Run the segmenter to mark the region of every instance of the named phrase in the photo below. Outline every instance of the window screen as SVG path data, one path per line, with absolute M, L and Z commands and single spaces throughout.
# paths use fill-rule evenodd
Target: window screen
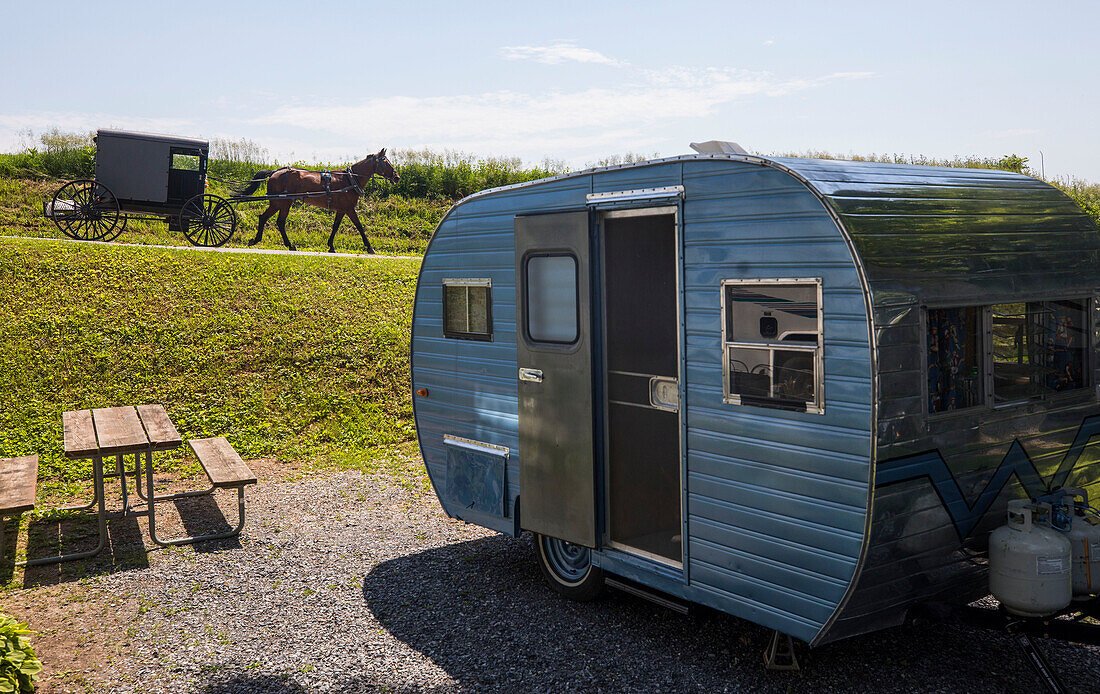
M 1087 385 L 1087 300 L 1052 301 L 1002 304 L 992 306 L 993 358 L 993 394 L 995 403 L 1005 403 L 1065 391 L 1083 388 Z
M 443 283 L 443 328 L 445 336 L 463 339 L 490 340 L 492 335 L 491 314 L 491 284 L 489 280 L 465 280 L 445 279 Z
M 545 255 L 528 258 L 526 265 L 526 281 L 527 333 L 531 340 L 558 343 L 572 343 L 578 338 L 577 262 L 571 255 Z
M 929 309 L 927 313 L 927 388 L 929 403 L 929 413 L 944 412 L 979 405 L 984 402 L 983 389 L 981 338 L 981 310 L 978 306 L 965 308 Z
M 791 280 L 753 281 L 727 280 L 723 285 L 724 335 L 726 402 L 820 412 L 822 401 L 820 287 L 818 280 Z

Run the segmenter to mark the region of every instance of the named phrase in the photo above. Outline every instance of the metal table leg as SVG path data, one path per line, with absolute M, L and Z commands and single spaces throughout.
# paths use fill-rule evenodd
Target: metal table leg
M 226 532 L 164 540 L 160 539 L 156 534 L 155 505 L 157 501 L 186 496 L 195 496 L 199 493 L 188 493 L 166 497 L 154 497 L 152 466 L 152 455 L 150 451 L 147 455 L 146 481 L 149 504 L 148 519 L 150 536 L 154 543 L 164 547 L 194 543 L 199 541 L 230 538 L 239 535 L 245 523 L 245 486 L 238 487 L 238 502 L 239 520 L 236 528 Z
M 212 484 L 208 489 L 176 493 L 157 496 L 155 497 L 157 501 L 164 501 L 192 497 L 208 495 L 214 492 L 215 488 Z M 137 483 L 136 487 L 138 495 L 144 502 L 148 503 L 149 499 L 141 487 L 141 463 L 135 458 L 135 465 L 137 472 Z M 145 453 L 147 461 L 148 469 L 152 470 L 152 450 Z
M 57 556 L 32 559 L 16 562 L 16 566 L 31 566 L 58 563 L 77 560 L 92 557 L 102 552 L 106 545 L 107 534 L 106 529 L 106 519 L 103 458 L 98 456 L 93 459 L 94 484 L 98 503 L 97 515 L 98 519 L 99 543 L 93 550 Z
M 127 472 L 124 461 L 124 456 L 120 454 L 116 456 L 116 472 L 119 477 L 120 481 L 123 510 L 124 516 L 129 514 L 130 509 L 128 495 Z M 137 464 L 139 454 L 135 454 L 135 464 Z

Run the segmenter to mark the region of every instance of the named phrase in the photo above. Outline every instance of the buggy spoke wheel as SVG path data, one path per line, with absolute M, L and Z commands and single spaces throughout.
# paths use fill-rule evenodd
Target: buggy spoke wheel
M 218 196 L 210 194 L 202 194 L 192 198 L 185 203 L 180 214 L 180 226 L 189 242 L 196 246 L 215 247 L 223 245 L 231 239 L 235 231 L 237 220 L 235 212 L 229 202 Z
M 107 187 L 93 180 L 79 179 L 67 183 L 55 193 L 49 207 L 48 215 L 63 234 L 78 240 L 99 240 L 109 236 L 113 239 L 125 224 L 125 219 L 121 214 L 118 201 Z

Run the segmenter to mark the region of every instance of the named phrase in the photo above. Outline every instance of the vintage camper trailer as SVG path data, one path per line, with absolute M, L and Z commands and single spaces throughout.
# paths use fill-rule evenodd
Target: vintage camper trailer
M 505 533 L 534 532 L 542 570 L 562 593 L 591 598 L 606 575 L 743 617 L 815 645 L 901 623 L 913 606 L 932 600 L 969 601 L 988 593 L 985 559 L 989 532 L 1004 522 L 1007 502 L 1061 486 L 1081 487 L 1100 497 L 1100 411 L 1097 348 L 1100 232 L 1071 200 L 1043 182 L 1010 172 L 715 153 L 691 155 L 581 172 L 477 193 L 456 204 L 439 225 L 422 262 L 412 328 L 412 376 L 419 441 L 434 489 L 448 515 Z

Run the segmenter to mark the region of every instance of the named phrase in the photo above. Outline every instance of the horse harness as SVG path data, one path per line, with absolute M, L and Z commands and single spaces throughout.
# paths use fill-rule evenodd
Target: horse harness
M 332 188 L 332 180 L 333 172 L 329 171 L 319 172 L 321 181 L 324 187 L 324 193 L 310 193 L 298 194 L 297 197 L 314 197 L 322 194 L 326 196 L 326 206 L 331 210 L 331 199 L 332 195 L 342 193 L 353 190 L 361 196 L 365 195 L 365 191 L 362 185 L 358 184 L 358 179 L 361 175 L 353 172 L 350 165 L 340 172 L 347 175 L 350 185 L 334 190 Z M 291 171 L 300 170 L 292 166 L 284 166 L 276 171 L 286 170 Z M 374 173 L 369 176 L 365 176 L 368 180 L 372 180 L 378 173 Z

